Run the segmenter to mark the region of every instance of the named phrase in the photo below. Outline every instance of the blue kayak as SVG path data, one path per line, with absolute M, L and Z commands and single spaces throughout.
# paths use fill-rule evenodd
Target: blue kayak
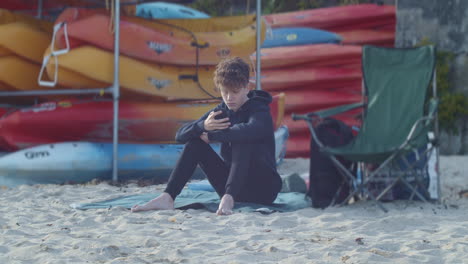
M 69 182 L 80 183 L 87 182 L 93 179 L 111 179 L 113 145 L 109 143 L 75 142 L 66 142 L 62 143 L 42 145 L 14 152 L 0 157 L 0 185 L 12 187 L 22 184 L 60 184 Z M 118 144 L 118 161 L 119 179 L 123 180 L 136 179 L 154 179 L 162 182 L 167 181 L 185 145 L 179 144 Z M 288 135 L 288 128 L 284 126 L 275 131 L 276 156 L 278 164 L 284 159 L 286 142 Z M 202 171 L 198 169 L 193 178 L 200 179 L 205 177 Z M 213 149 L 219 153 L 220 149 L 220 144 L 212 144 Z
M 332 43 L 341 43 L 341 37 L 334 33 L 326 31 L 316 29 L 301 27 L 293 27 L 291 28 L 275 28 L 270 31 L 272 32 L 267 32 L 266 38 L 261 47 L 263 48 L 267 48 L 285 46 L 306 45 L 309 44 Z
M 149 19 L 192 19 L 209 18 L 210 16 L 204 13 L 188 7 L 181 5 L 172 3 L 162 2 L 157 2 L 151 3 L 138 4 L 136 8 L 136 16 Z

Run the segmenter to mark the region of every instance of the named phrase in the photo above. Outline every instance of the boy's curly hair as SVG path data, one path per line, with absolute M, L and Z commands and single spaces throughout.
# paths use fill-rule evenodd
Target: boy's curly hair
M 230 90 L 237 91 L 242 88 L 246 88 L 249 83 L 249 78 L 250 68 L 248 64 L 244 60 L 239 57 L 234 57 L 232 58 L 228 58 L 221 61 L 217 64 L 216 69 L 214 73 L 214 81 L 217 91 L 221 87 L 223 87 Z

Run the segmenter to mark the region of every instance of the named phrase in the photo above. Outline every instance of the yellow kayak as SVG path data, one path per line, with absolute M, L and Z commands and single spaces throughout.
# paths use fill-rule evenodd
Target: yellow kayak
M 37 80 L 41 67 L 40 65 L 15 55 L 0 56 L 0 91 L 25 91 L 51 89 L 49 88 L 39 86 Z M 57 97 L 51 96 L 12 96 L 8 97 L 0 97 L 0 102 L 13 104 L 16 103 L 33 103 L 37 99 L 41 100 L 44 99 L 52 99 Z M 44 80 L 48 80 L 47 76 L 44 76 Z
M 33 26 L 38 27 L 42 30 L 51 34 L 52 34 L 53 28 L 53 22 L 51 22 L 35 18 L 35 17 L 10 11 L 5 9 L 0 9 L 0 25 L 2 24 L 6 24 L 11 23 L 20 22 Z
M 221 96 L 216 90 L 213 81 L 214 66 L 199 67 L 197 76 L 195 67 L 180 67 L 142 62 L 122 55 L 120 57 L 120 84 L 123 93 L 135 95 L 142 97 L 150 97 L 190 99 L 206 99 Z M 109 86 L 113 81 L 113 66 L 114 56 L 112 52 L 102 50 L 92 46 L 82 46 L 71 50 L 68 53 L 58 56 L 58 84 L 73 88 L 96 88 Z M 52 58 L 47 65 L 47 73 L 50 79 L 54 79 L 55 65 L 54 61 Z M 102 85 L 97 87 L 89 86 L 91 85 Z M 51 52 L 46 51 L 46 56 Z
M 44 52 L 51 43 L 51 34 L 45 32 L 34 26 L 20 22 L 6 24 L 0 25 L 0 54 L 7 54 L 9 53 L 17 55 L 37 63 L 42 63 L 43 56 Z
M 3 90 L 15 91 L 16 90 L 38 90 L 43 88 L 39 86 L 37 80 L 41 66 L 17 56 L 13 55 L 8 55 L 0 57 L 0 82 L 3 83 Z

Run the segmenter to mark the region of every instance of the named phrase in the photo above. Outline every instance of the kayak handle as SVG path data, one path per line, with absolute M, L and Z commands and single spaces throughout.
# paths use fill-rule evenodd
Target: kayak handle
M 198 81 L 198 76 L 196 75 L 179 75 L 179 80 L 183 80 L 188 79 L 195 81 L 195 82 Z
M 57 56 L 53 55 L 54 54 L 50 54 L 43 58 L 43 62 L 39 73 L 38 80 L 39 85 L 42 86 L 54 87 L 57 83 L 58 75 L 58 61 Z M 42 77 L 44 73 L 44 71 L 49 62 L 51 57 L 55 58 L 54 59 L 55 66 L 54 79 L 53 81 L 47 81 L 41 79 L 43 79 Z
M 51 50 L 51 54 L 56 56 L 59 55 L 65 54 L 69 52 L 70 48 L 69 40 L 68 35 L 67 26 L 66 22 L 61 22 L 61 23 L 54 25 L 54 29 L 52 39 Z M 64 49 L 56 50 L 55 49 L 55 45 L 56 33 L 63 27 L 64 32 L 64 36 L 66 44 L 66 46 Z

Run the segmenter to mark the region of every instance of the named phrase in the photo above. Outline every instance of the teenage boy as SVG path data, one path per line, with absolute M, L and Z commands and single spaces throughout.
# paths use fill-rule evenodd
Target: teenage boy
M 276 169 L 274 131 L 273 123 L 269 108 L 272 98 L 268 92 L 249 89 L 249 65 L 239 57 L 224 59 L 217 65 L 214 76 L 214 81 L 222 96 L 223 102 L 196 121 L 186 124 L 180 128 L 176 135 L 176 140 L 186 145 L 171 175 L 166 188 L 162 194 L 144 205 L 132 207 L 132 212 L 152 210 L 167 210 L 174 209 L 174 201 L 199 165 L 203 171 L 221 199 L 217 212 L 218 216 L 231 214 L 235 202 L 248 202 L 266 204 L 271 204 L 276 198 L 282 184 L 281 179 Z M 209 146 L 210 142 L 221 142 L 221 157 Z

